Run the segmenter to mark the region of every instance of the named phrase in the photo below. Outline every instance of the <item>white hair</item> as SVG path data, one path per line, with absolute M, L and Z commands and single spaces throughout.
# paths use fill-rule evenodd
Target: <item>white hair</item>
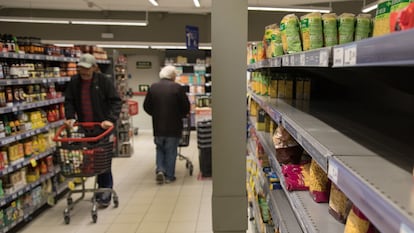
M 168 66 L 163 67 L 159 73 L 159 77 L 161 78 L 165 78 L 173 80 L 176 76 L 177 75 L 175 66 L 171 65 L 166 65 Z

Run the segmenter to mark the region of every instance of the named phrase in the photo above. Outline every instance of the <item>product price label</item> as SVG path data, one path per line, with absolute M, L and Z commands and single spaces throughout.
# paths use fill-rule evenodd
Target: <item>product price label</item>
M 282 65 L 285 66 L 289 66 L 289 55 L 286 55 L 282 57 Z
M 334 163 L 330 163 L 328 167 L 328 176 L 333 182 L 337 184 L 338 178 L 338 168 Z
M 338 66 L 340 67 L 344 65 L 344 48 L 342 47 L 338 48 L 335 48 L 334 51 L 333 62 L 333 66 Z
M 327 67 L 328 65 L 328 51 L 324 50 L 322 50 L 321 52 L 320 50 L 319 59 L 319 65 L 322 66 Z
M 301 54 L 300 55 L 300 66 L 305 66 L 305 54 L 303 53 Z
M 292 65 L 296 65 L 295 62 L 295 57 L 296 56 L 292 55 L 288 57 L 291 59 L 290 60 L 290 64 Z
M 354 46 L 346 47 L 344 50 L 344 65 L 354 65 L 356 64 L 357 54 L 357 48 L 355 44 Z

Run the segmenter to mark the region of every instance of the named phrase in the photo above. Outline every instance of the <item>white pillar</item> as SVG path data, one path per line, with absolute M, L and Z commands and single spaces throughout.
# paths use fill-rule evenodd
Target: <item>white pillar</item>
M 247 0 L 212 0 L 212 6 L 211 29 L 212 47 L 212 78 L 213 82 L 212 91 L 212 166 L 213 182 L 212 213 L 213 229 L 214 233 L 229 232 L 239 233 L 246 232 L 248 224 L 248 208 L 246 188 L 246 101 L 246 66 L 247 24 Z

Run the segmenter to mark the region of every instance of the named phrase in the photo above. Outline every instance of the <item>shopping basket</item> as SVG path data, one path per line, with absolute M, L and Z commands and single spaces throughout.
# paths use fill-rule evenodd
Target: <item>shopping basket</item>
M 93 193 L 92 202 L 93 203 L 91 212 L 93 222 L 96 223 L 97 219 L 96 193 L 111 192 L 113 198 L 114 206 L 118 208 L 119 202 L 118 197 L 115 191 L 110 188 L 97 188 L 97 175 L 105 172 L 111 169 L 111 165 L 114 148 L 114 143 L 110 137 L 113 126 L 105 130 L 100 127 L 101 123 L 95 122 L 81 122 L 75 124 L 73 128 L 69 129 L 64 125 L 58 128 L 53 140 L 57 142 L 58 162 L 61 168 L 61 174 L 66 177 L 80 177 L 82 187 L 79 189 L 70 189 L 67 196 L 67 207 L 64 212 L 64 219 L 66 224 L 70 224 L 70 212 L 76 204 L 84 198 L 87 191 Z M 91 177 L 95 177 L 94 187 L 87 189 L 85 186 L 86 177 Z M 73 192 L 82 194 L 79 198 L 73 201 L 72 196 Z
M 193 164 L 189 158 L 185 156 L 181 153 L 181 149 L 182 147 L 186 147 L 189 145 L 191 129 L 191 121 L 190 116 L 187 117 L 182 119 L 183 123 L 183 127 L 181 136 L 178 147 L 178 151 L 177 155 L 180 160 L 185 160 L 186 162 L 185 166 L 189 171 L 189 175 L 192 176 L 193 172 Z

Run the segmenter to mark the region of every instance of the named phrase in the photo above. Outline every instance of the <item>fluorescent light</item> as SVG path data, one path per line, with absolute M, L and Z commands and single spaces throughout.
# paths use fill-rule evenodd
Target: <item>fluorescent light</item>
M 263 11 L 275 11 L 294 12 L 314 12 L 327 13 L 331 12 L 332 9 L 328 7 L 320 7 L 316 8 L 310 7 L 287 7 L 254 7 L 250 6 L 252 7 L 248 7 L 248 10 Z
M 212 46 L 199 46 L 199 49 L 207 50 L 211 50 L 212 48 Z
M 149 47 L 149 45 L 135 45 L 119 44 L 98 44 L 95 46 L 103 48 L 131 48 L 148 49 Z
M 70 21 L 73 24 L 92 25 L 108 25 L 127 26 L 147 26 L 148 24 L 148 22 L 143 20 L 123 20 L 105 19 L 74 19 Z
M 157 1 L 155 0 L 149 0 L 152 5 L 157 6 L 159 5 Z
M 61 47 L 74 47 L 74 44 L 67 44 L 55 43 L 54 46 Z
M 378 2 L 376 0 L 375 2 L 365 5 L 362 9 L 363 14 L 364 13 L 367 13 L 373 10 L 377 9 Z
M 70 22 L 69 20 L 65 19 L 48 18 L 34 17 L 2 17 L 4 16 L 0 17 L 0 22 L 10 22 L 29 23 L 40 23 L 59 24 L 69 24 Z
M 194 5 L 198 8 L 200 7 L 200 5 L 199 0 L 193 0 Z
M 174 45 L 151 45 L 150 47 L 153 49 L 186 49 L 186 46 Z

